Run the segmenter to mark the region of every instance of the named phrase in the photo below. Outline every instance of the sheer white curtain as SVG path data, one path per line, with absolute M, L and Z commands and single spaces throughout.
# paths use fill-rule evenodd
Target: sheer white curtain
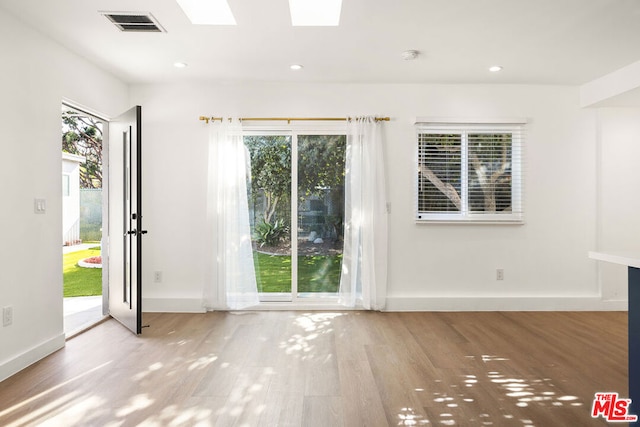
M 224 119 L 220 122 L 213 121 L 210 125 L 208 194 L 207 207 L 207 221 L 209 225 L 207 243 L 207 257 L 210 267 L 208 271 L 204 294 L 204 306 L 210 310 L 237 310 L 259 304 L 253 260 L 249 219 L 247 188 L 247 180 L 250 174 L 249 155 L 243 142 L 241 125 L 238 119 L 229 120 Z
M 382 145 L 381 124 L 377 122 L 374 117 L 361 117 L 349 120 L 348 126 L 346 156 L 345 197 L 345 213 L 344 248 L 340 286 L 340 302 L 346 306 L 380 310 L 385 307 L 387 280 L 387 208 L 383 151 Z

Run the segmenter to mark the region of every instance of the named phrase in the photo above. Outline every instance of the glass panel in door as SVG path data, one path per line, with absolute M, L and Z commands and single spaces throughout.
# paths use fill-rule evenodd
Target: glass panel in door
M 291 174 L 292 138 L 288 135 L 244 135 L 244 142 L 249 152 L 251 164 L 251 181 L 248 185 L 250 218 L 254 252 L 254 261 L 258 289 L 262 300 L 281 301 L 290 301 L 292 289 L 291 203 Z
M 346 140 L 345 135 L 299 135 L 297 139 L 297 194 L 298 198 L 297 211 L 297 279 L 299 297 L 311 297 L 336 296 L 339 286 L 343 246 L 345 160 Z

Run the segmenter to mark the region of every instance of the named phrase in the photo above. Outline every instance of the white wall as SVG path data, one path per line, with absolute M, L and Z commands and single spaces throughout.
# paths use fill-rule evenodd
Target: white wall
M 638 183 L 640 183 L 640 169 L 637 164 L 640 157 L 640 108 L 600 108 L 598 112 L 598 148 L 600 153 L 598 166 L 599 180 L 598 251 L 640 251 L 640 225 L 638 221 L 640 213 L 640 199 L 638 195 Z M 627 300 L 627 267 L 598 262 L 600 284 L 604 298 L 623 300 Z
M 607 309 L 620 306 L 601 299 L 595 264 L 586 254 L 596 246 L 596 112 L 579 108 L 579 88 L 552 86 L 477 85 L 422 85 L 208 84 L 203 84 L 133 86 L 131 90 L 132 102 L 143 106 L 145 193 L 145 223 L 149 233 L 145 245 L 145 310 L 199 310 L 207 261 L 204 256 L 207 125 L 197 119 L 199 115 L 282 116 L 339 116 L 361 114 L 389 115 L 393 120 L 385 124 L 391 206 L 388 309 L 419 310 Z M 412 122 L 416 116 L 469 117 L 524 117 L 529 119 L 526 153 L 527 159 L 525 183 L 526 224 L 521 226 L 463 225 L 416 225 L 413 220 L 415 130 Z M 163 283 L 153 283 L 152 271 L 163 271 Z M 505 281 L 495 281 L 495 268 L 504 268 Z
M 86 161 L 84 157 L 66 153 L 62 153 L 62 170 L 63 186 L 62 209 L 62 244 L 74 244 L 74 240 L 80 240 L 80 164 Z M 68 194 L 64 194 L 64 186 L 68 184 Z M 68 181 L 65 185 L 65 176 Z
M 587 259 L 587 250 L 637 249 L 640 235 L 637 223 L 638 201 L 634 196 L 640 172 L 634 163 L 640 149 L 640 110 L 580 110 L 579 88 L 552 86 L 472 85 L 426 85 L 202 84 L 134 86 L 130 101 L 126 85 L 0 11 L 0 49 L 4 56 L 0 68 L 0 121 L 2 128 L 0 166 L 0 237 L 0 307 L 13 306 L 14 325 L 0 328 L 0 381 L 64 344 L 62 316 L 60 141 L 60 103 L 65 98 L 110 117 L 137 103 L 143 105 L 143 135 L 145 143 L 145 221 L 149 234 L 145 242 L 145 308 L 184 311 L 199 311 L 207 262 L 204 245 L 207 164 L 207 125 L 197 120 L 198 115 L 286 116 L 389 115 L 393 121 L 385 123 L 391 208 L 388 309 L 455 310 L 490 309 L 593 309 L 624 308 L 626 281 L 623 272 Z M 522 226 L 454 225 L 416 225 L 413 220 L 414 116 L 473 117 L 524 117 L 530 120 L 526 153 L 526 224 Z M 33 198 L 47 199 L 47 214 L 37 215 L 33 213 Z M 504 268 L 505 281 L 495 281 L 495 268 Z M 162 283 L 153 283 L 153 272 L 163 271 Z
M 128 90 L 124 84 L 27 27 L 0 9 L 0 51 L 3 55 L 0 67 L 0 121 L 2 129 L 0 140 L 0 198 L 3 207 L 0 211 L 0 307 L 13 306 L 13 325 L 0 328 L 0 381 L 64 345 L 62 306 L 62 250 L 61 245 L 62 223 L 61 154 L 61 103 L 64 97 L 109 115 L 122 111 L 128 106 Z M 41 215 L 34 214 L 34 198 L 46 199 L 47 211 Z

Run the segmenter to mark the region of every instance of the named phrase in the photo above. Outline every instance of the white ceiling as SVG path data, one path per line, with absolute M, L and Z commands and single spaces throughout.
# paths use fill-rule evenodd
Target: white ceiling
M 148 83 L 193 80 L 296 82 L 427 83 L 501 83 L 581 85 L 640 59 L 640 0 L 343 0 L 340 27 L 291 27 L 287 0 L 228 0 L 238 26 L 220 27 L 192 25 L 174 0 L 0 0 L 0 6 L 50 37 L 129 83 Z M 122 33 L 97 11 L 151 12 L 168 33 Z M 416 61 L 404 61 L 400 55 L 406 49 L 416 49 L 422 53 Z M 498 64 L 505 68 L 501 73 L 489 73 L 487 67 Z M 288 68 L 293 63 L 303 64 L 305 69 L 295 72 Z M 186 69 L 176 69 L 172 64 L 177 61 L 189 63 Z

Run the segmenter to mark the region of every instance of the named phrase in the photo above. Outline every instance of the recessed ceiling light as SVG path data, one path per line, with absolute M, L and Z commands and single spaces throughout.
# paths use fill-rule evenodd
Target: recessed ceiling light
M 300 70 L 305 67 L 301 66 L 303 65 L 298 64 L 294 64 L 290 66 L 290 69 L 293 70 Z
M 172 65 L 177 68 L 185 68 L 189 65 L 183 62 L 176 62 Z
M 291 20 L 293 26 L 339 26 L 342 0 L 289 0 Z
M 493 72 L 497 72 L 502 71 L 503 67 L 501 66 L 497 66 L 491 66 L 489 69 L 489 71 Z
M 200 25 L 236 25 L 236 21 L 226 0 L 208 0 L 204 1 L 198 0 L 176 0 L 179 5 L 192 23 Z

